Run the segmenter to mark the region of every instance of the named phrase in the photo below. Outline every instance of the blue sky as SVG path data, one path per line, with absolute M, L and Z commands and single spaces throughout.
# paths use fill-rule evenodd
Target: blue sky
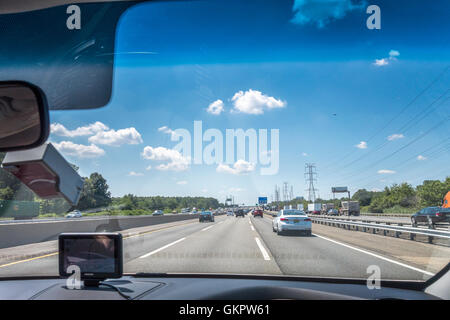
M 68 160 L 78 165 L 83 176 L 97 170 L 106 177 L 114 196 L 132 193 L 139 195 L 210 195 L 222 201 L 231 193 L 239 203 L 254 204 L 258 196 L 271 196 L 275 185 L 286 181 L 293 185 L 295 196 L 305 195 L 304 166 L 306 162 L 316 163 L 318 173 L 317 187 L 321 197 L 330 197 L 331 186 L 348 186 L 352 192 L 363 187 L 374 190 L 405 181 L 415 185 L 426 179 L 444 179 L 450 172 L 450 134 L 449 121 L 450 46 L 448 39 L 450 24 L 445 13 L 450 9 L 447 2 L 437 1 L 431 8 L 427 2 L 377 1 L 381 11 L 381 30 L 367 30 L 366 23 L 365 2 L 302 1 L 260 1 L 243 4 L 236 2 L 152 3 L 137 5 L 123 15 L 117 30 L 115 71 L 112 100 L 106 107 L 94 110 L 51 112 L 52 130 L 51 138 Z M 172 130 L 183 128 L 193 133 L 194 120 L 203 121 L 203 129 L 214 128 L 225 134 L 225 129 L 279 129 L 279 172 L 274 175 L 261 175 L 259 163 L 227 164 L 223 171 L 217 165 L 193 164 L 172 150 L 177 143 L 170 140 Z M 219 107 L 214 115 L 207 110 L 212 103 Z M 432 81 L 432 85 L 413 101 Z

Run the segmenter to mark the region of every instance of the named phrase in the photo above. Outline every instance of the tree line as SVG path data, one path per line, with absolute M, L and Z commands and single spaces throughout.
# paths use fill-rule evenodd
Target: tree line
M 436 206 L 441 206 L 445 195 L 450 191 L 450 176 L 443 180 L 425 180 L 422 184 L 415 187 L 408 183 L 394 184 L 390 186 L 386 186 L 382 191 L 369 191 L 365 189 L 358 189 L 352 196 L 350 200 L 359 201 L 362 211 L 375 213 L 392 212 L 413 212 L 425 207 Z M 299 204 L 303 204 L 304 208 L 308 206 L 308 201 L 303 199 L 295 199 L 288 202 L 280 202 L 277 206 L 282 207 L 286 205 L 291 205 L 295 207 Z M 332 199 L 326 199 L 318 198 L 315 202 L 322 203 L 334 203 L 336 209 L 343 200 L 348 200 L 348 198 Z

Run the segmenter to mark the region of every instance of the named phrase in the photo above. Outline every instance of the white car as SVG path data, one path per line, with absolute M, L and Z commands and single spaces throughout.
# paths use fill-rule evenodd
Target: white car
M 227 216 L 233 216 L 233 211 L 227 211 Z
M 66 216 L 66 218 L 80 218 L 82 217 L 82 213 L 80 211 L 76 210 L 75 210 L 71 212 L 69 212 Z
M 272 225 L 273 232 L 277 232 L 278 235 L 280 235 L 284 232 L 289 231 L 295 231 L 302 232 L 309 236 L 311 235 L 312 225 L 311 219 L 306 215 L 304 211 L 291 209 L 283 209 L 285 210 L 280 210 L 276 217 L 273 218 Z

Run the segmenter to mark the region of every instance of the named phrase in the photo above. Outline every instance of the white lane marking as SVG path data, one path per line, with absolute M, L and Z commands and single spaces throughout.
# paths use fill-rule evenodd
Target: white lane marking
M 184 240 L 187 238 L 182 238 L 178 240 L 177 240 L 162 247 L 151 252 L 141 256 L 140 258 L 145 258 L 163 250 Z
M 419 272 L 432 276 L 434 275 L 433 273 L 402 263 L 388 258 L 359 248 L 354 247 L 344 243 L 334 240 L 330 239 L 326 237 L 315 234 L 313 234 L 313 235 L 323 239 L 343 246 L 357 251 L 360 252 L 373 256 L 386 261 L 396 264 L 409 269 Z
M 255 231 L 255 229 L 252 224 L 251 227 L 252 231 Z
M 259 238 L 257 237 L 255 237 L 255 240 L 263 256 L 264 260 L 270 260 L 270 258 L 267 252 L 261 242 Z
M 215 225 L 211 225 L 211 226 L 205 228 L 200 231 L 205 231 L 213 227 Z

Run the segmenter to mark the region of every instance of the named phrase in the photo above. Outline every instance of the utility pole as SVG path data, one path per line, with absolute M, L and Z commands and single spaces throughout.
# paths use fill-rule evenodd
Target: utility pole
M 305 191 L 308 191 L 308 201 L 310 201 L 315 202 L 316 198 L 316 190 L 318 193 L 318 190 L 314 188 L 314 182 L 318 182 L 317 181 L 316 175 L 317 177 L 316 167 L 314 163 L 308 163 L 306 164 L 305 165 L 305 180 L 308 187 Z

